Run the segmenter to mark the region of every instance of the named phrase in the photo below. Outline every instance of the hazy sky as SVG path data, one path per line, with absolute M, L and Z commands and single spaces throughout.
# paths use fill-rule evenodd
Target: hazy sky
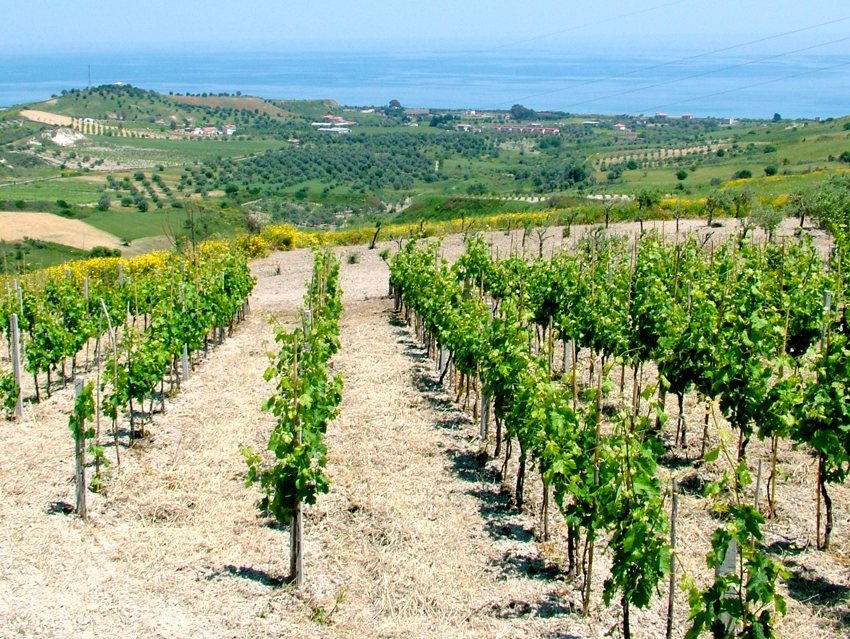
M 850 16 L 847 0 L 822 0 L 817 3 L 783 0 L 678 0 L 610 0 L 603 2 L 564 0 L 389 0 L 308 2 L 304 0 L 253 0 L 238 3 L 215 0 L 79 0 L 71 3 L 66 0 L 0 0 L 0 53 L 166 49 L 241 50 L 366 49 L 410 49 L 453 50 L 486 46 L 568 48 L 591 46 L 695 48 L 702 43 L 739 42 Z M 850 34 L 850 19 L 806 34 L 794 42 L 817 43 Z M 850 52 L 846 43 L 830 52 Z

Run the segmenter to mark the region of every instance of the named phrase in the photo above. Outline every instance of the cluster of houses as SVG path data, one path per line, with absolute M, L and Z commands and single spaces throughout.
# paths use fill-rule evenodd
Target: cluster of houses
M 497 125 L 484 127 L 494 131 L 533 133 L 541 135 L 558 135 L 561 129 L 557 127 L 548 127 L 534 124 L 529 126 L 513 125 Z M 454 126 L 455 130 L 463 132 L 480 132 L 482 128 L 466 123 L 459 123 Z
M 322 132 L 340 134 L 350 133 L 351 130 L 350 126 L 356 126 L 358 122 L 347 120 L 339 116 L 329 115 L 323 116 L 323 117 L 321 122 L 313 122 L 312 126 L 317 127 L 317 130 Z
M 657 112 L 654 116 L 655 122 L 643 121 L 637 123 L 649 127 L 655 127 L 664 126 L 657 122 L 669 119 L 666 113 Z M 621 132 L 629 132 L 630 130 L 625 123 L 614 123 L 613 130 Z M 716 121 L 721 125 L 733 125 L 738 121 L 733 118 L 720 118 Z M 685 113 L 680 116 L 680 120 L 691 120 L 694 118 L 693 114 Z M 599 121 L 585 121 L 584 125 L 599 125 Z
M 194 135 L 206 136 L 213 135 L 233 135 L 236 131 L 236 126 L 232 124 L 225 124 L 220 129 L 214 126 L 198 127 L 189 127 L 185 129 L 186 133 Z
M 497 126 L 488 127 L 495 131 L 517 132 L 536 133 L 542 135 L 558 135 L 560 132 L 560 128 L 554 127 L 549 127 L 538 125 L 521 126 L 517 125 L 495 125 Z

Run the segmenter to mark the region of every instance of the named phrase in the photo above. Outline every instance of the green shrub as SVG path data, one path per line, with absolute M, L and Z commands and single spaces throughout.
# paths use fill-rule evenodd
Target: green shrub
M 100 257 L 104 257 L 108 258 L 113 257 L 121 257 L 121 249 L 111 249 L 107 247 L 97 246 L 89 251 L 89 257 L 95 258 Z

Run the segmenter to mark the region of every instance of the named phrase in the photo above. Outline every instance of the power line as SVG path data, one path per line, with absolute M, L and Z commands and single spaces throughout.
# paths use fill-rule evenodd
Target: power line
M 572 89 L 601 83 L 639 73 L 658 69 L 714 55 L 800 33 L 823 27 L 829 26 L 850 20 L 850 15 L 821 23 L 773 35 L 743 43 L 734 45 L 657 64 L 616 74 L 602 78 L 576 83 L 556 89 L 529 95 L 513 100 L 496 103 L 484 108 L 494 108 L 505 105 L 511 102 L 515 103 L 539 97 L 551 95 Z
M 838 64 L 811 70 L 779 78 L 772 79 L 761 82 L 709 94 L 699 96 L 644 109 L 640 112 L 647 112 L 694 101 L 706 99 L 740 91 L 800 77 L 844 67 L 850 65 L 850 61 L 846 61 Z
M 474 51 L 463 55 L 463 57 L 470 55 L 480 55 L 490 53 L 508 48 L 512 48 L 526 43 L 549 38 L 581 30 L 587 28 L 625 19 L 677 5 L 690 1 L 691 0 L 675 0 L 675 1 L 642 9 L 629 13 L 612 16 L 592 22 L 579 25 L 563 30 L 519 40 L 515 42 L 497 46 L 486 50 Z
M 661 82 L 636 88 L 567 105 L 563 108 L 570 108 L 625 95 L 672 84 L 713 74 L 735 69 L 776 59 L 850 40 L 850 36 L 847 37 L 791 51 L 773 55 L 728 66 Z
M 459 54 L 441 58 L 441 62 L 466 59 L 472 56 L 481 56 L 516 47 L 539 40 L 548 39 L 582 30 L 587 28 L 638 16 L 692 1 L 690 0 L 675 0 L 666 3 L 627 13 L 607 17 L 599 20 L 578 25 L 565 29 L 519 40 L 489 48 L 469 51 Z M 420 69 L 429 67 L 431 63 L 423 63 L 404 70 L 399 73 L 387 74 L 381 77 L 388 78 L 396 78 L 400 75 L 409 75 Z

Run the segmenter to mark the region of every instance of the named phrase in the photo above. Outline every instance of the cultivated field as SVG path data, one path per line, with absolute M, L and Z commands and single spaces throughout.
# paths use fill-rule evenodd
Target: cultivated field
M 252 314 L 200 367 L 134 448 L 122 449 L 121 468 L 113 464 L 106 494 L 89 494 L 90 523 L 63 513 L 74 494 L 73 444 L 67 425 L 73 391 L 64 389 L 40 405 L 27 406 L 22 424 L 0 424 L 0 498 L 5 506 L 0 513 L 0 636 L 221 638 L 228 637 L 603 637 L 618 624 L 618 604 L 606 608 L 595 594 L 590 615 L 582 618 L 579 586 L 564 573 L 565 528 L 555 516 L 553 542 L 538 542 L 541 489 L 530 477 L 525 508 L 519 513 L 510 501 L 516 454 L 503 484 L 497 474 L 501 461 L 481 459 L 476 425 L 438 384 L 434 365 L 387 299 L 388 269 L 376 251 L 356 247 L 340 250 L 345 309 L 341 321 L 341 349 L 333 364 L 345 377 L 342 412 L 326 434 L 331 492 L 305 511 L 306 586 L 300 596 L 287 584 L 289 535 L 257 512 L 258 488 L 246 489 L 242 445 L 263 449 L 274 418 L 258 409 L 272 389 L 263 379 L 275 323 L 293 323 L 313 261 L 310 252 L 302 249 L 254 261 L 253 270 L 259 280 L 251 301 Z M 845 638 L 850 616 L 850 490 L 833 486 L 837 520 L 831 552 L 813 549 L 814 459 L 805 450 L 780 449 L 779 518 L 766 524 L 767 544 L 790 571 L 782 586 L 790 610 L 778 627 L 783 638 Z M 716 523 L 698 492 L 683 494 L 679 513 L 680 565 L 701 584 L 712 576 L 703 559 Z M 645 611 L 631 611 L 634 637 L 664 637 L 666 585 Z M 683 592 L 677 594 L 674 638 L 684 636 L 688 603 Z M 503 255 L 522 241 L 517 232 L 487 234 Z M 451 261 L 464 251 L 462 239 L 453 236 L 443 243 L 444 256 Z M 576 227 L 570 240 L 554 228 L 543 254 L 582 235 Z M 685 409 L 691 425 L 701 421 L 702 406 L 689 397 Z M 708 467 L 685 470 L 695 484 L 714 477 Z M 595 584 L 605 580 L 609 564 L 605 555 L 594 567 Z M 720 238 L 728 229 L 701 230 L 689 221 L 687 229 Z M 768 444 L 752 443 L 751 460 L 764 455 Z M 698 452 L 699 438 L 693 434 L 690 453 Z M 622 225 L 616 230 L 633 232 L 636 225 Z M 661 468 L 665 478 L 679 468 Z M 397 248 L 391 241 L 377 248 Z
M 111 248 L 121 248 L 119 238 L 79 220 L 65 218 L 48 213 L 0 211 L 0 240 L 9 242 L 29 238 L 52 242 L 85 250 L 89 250 L 96 246 Z
M 59 126 L 72 126 L 73 118 L 67 116 L 36 110 L 23 109 L 25 110 L 20 111 L 20 115 L 35 122 Z

